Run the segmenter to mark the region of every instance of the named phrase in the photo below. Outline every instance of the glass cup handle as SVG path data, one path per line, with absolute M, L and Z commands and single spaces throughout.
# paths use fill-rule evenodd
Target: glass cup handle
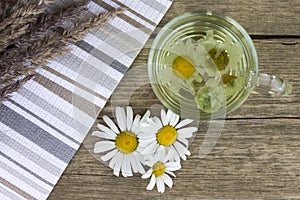
M 292 91 L 292 86 L 290 82 L 284 79 L 276 77 L 277 76 L 266 74 L 261 74 L 259 73 L 256 80 L 255 86 L 253 91 L 263 94 L 268 94 L 272 96 L 273 97 L 281 97 L 279 96 L 285 97 L 290 95 Z

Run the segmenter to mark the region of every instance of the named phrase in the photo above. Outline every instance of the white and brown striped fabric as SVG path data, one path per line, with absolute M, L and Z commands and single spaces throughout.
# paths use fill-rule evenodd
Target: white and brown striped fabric
M 89 11 L 97 14 L 113 8 L 124 7 L 128 8 L 124 13 L 112 19 L 104 26 L 91 32 L 79 42 L 69 46 L 73 51 L 50 62 L 47 67 L 38 69 L 38 74 L 34 79 L 29 81 L 8 100 L 0 104 L 0 199 L 46 199 L 57 182 L 59 178 L 79 147 L 95 120 L 97 116 L 135 58 L 171 4 L 172 0 L 93 0 L 88 5 Z

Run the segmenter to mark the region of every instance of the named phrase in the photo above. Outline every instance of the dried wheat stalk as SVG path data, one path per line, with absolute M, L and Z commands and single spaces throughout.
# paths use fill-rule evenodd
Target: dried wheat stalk
M 39 14 L 43 13 L 45 8 L 47 4 L 38 0 L 30 0 L 32 1 L 24 0 L 19 0 L 16 4 L 12 6 L 6 2 L 1 16 L 0 29 L 0 38 L 2 38 L 0 41 L 0 50 L 2 50 L 9 45 L 13 41 L 29 31 L 29 26 L 37 21 Z
M 23 6 L 23 14 L 19 14 L 9 11 L 0 13 L 0 24 L 12 24 L 12 20 L 18 18 L 20 22 L 14 22 L 16 27 L 20 28 L 22 32 L 0 42 L 0 47 L 4 46 L 0 54 L 0 102 L 8 98 L 11 94 L 19 89 L 27 81 L 34 77 L 36 68 L 45 64 L 50 60 L 63 53 L 69 52 L 67 44 L 76 42 L 93 29 L 93 27 L 98 27 L 104 25 L 108 19 L 124 11 L 124 9 L 117 9 L 113 11 L 100 14 L 99 16 L 91 15 L 85 7 L 87 0 L 76 2 L 71 6 L 62 8 L 51 13 L 44 12 L 49 2 L 32 0 L 22 0 Z M 4 15 L 10 16 L 10 19 L 3 17 Z M 7 30 L 4 35 L 13 30 Z M 87 16 L 83 18 L 77 16 Z M 0 37 L 2 33 L 0 27 Z M 9 45 L 12 41 L 14 45 Z M 24 3 L 27 5 L 25 10 Z M 33 15 L 35 17 L 27 17 Z M 19 17 L 26 16 L 25 18 Z M 20 7 L 18 11 L 22 9 Z

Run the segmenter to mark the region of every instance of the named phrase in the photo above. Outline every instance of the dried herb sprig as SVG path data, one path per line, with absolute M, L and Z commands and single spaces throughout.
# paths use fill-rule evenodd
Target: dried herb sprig
M 20 35 L 14 42 L 13 47 L 7 48 L 0 53 L 0 64 L 1 68 L 0 73 L 0 102 L 8 98 L 12 92 L 16 91 L 27 81 L 34 77 L 36 68 L 45 64 L 51 59 L 55 58 L 58 55 L 69 52 L 68 45 L 69 43 L 73 43 L 79 40 L 93 28 L 104 25 L 108 19 L 124 11 L 124 9 L 118 9 L 96 16 L 89 13 L 85 6 L 87 0 L 82 0 L 84 1 L 74 3 L 74 5 L 66 7 L 46 13 L 37 12 L 38 16 L 35 20 L 28 22 L 30 24 L 26 33 Z M 86 16 L 82 18 L 77 16 Z M 47 5 L 44 1 L 43 4 Z
M 70 18 L 74 17 L 76 12 L 76 16 L 85 14 L 82 10 L 87 10 L 84 6 L 87 1 L 82 1 L 80 2 L 75 2 L 70 5 L 69 9 L 62 8 L 55 11 L 50 14 L 48 13 L 44 13 L 40 15 L 36 23 L 32 25 L 29 32 L 25 34 L 13 43 L 14 48 L 5 49 L 5 50 L 0 57 L 1 70 L 0 73 L 0 85 L 1 83 L 1 79 L 6 79 L 7 81 L 7 76 L 18 75 L 18 71 L 23 62 L 32 62 L 37 59 L 40 59 L 40 54 L 37 52 L 50 51 L 54 51 L 46 48 L 50 48 L 49 44 L 57 39 L 53 37 L 58 34 L 54 31 L 57 27 L 59 23 L 63 23 L 66 18 Z M 65 50 L 57 47 L 58 46 L 53 46 L 52 48 L 56 48 L 56 50 L 61 50 L 60 54 L 66 52 Z M 2 64 L 1 61 L 5 61 Z
M 30 31 L 29 26 L 36 22 L 40 14 L 44 12 L 46 7 L 49 2 L 46 3 L 39 0 L 20 0 L 11 8 L 7 6 L 10 5 L 6 3 L 4 7 L 3 14 L 1 18 L 0 25 L 0 38 L 2 38 L 0 41 L 0 50 L 2 50 L 8 46 L 12 42 L 20 37 L 20 36 L 25 34 Z

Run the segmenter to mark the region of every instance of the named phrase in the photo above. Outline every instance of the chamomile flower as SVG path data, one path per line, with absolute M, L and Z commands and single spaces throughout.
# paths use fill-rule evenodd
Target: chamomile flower
M 146 112 L 142 119 L 140 115 L 136 115 L 133 120 L 133 112 L 131 107 L 127 107 L 126 111 L 120 107 L 116 107 L 116 117 L 117 123 L 119 127 L 109 118 L 105 115 L 103 118 L 107 126 L 100 124 L 96 125 L 101 131 L 95 131 L 91 134 L 94 136 L 97 136 L 104 139 L 104 140 L 96 142 L 94 146 L 94 153 L 102 153 L 110 151 L 100 158 L 105 162 L 110 160 L 109 167 L 113 169 L 114 175 L 119 176 L 121 170 L 123 177 L 133 176 L 132 170 L 135 174 L 136 172 L 143 173 L 145 172 L 142 164 L 144 160 L 142 156 L 140 155 L 139 136 L 141 133 L 141 125 L 150 115 L 149 111 Z
M 245 79 L 241 76 L 242 77 L 238 77 L 233 75 L 224 74 L 222 79 L 225 86 L 226 97 L 228 98 L 235 95 L 242 89 L 245 84 Z
M 148 155 L 152 155 L 162 152 L 166 154 L 167 160 L 174 161 L 178 161 L 181 159 L 186 160 L 186 156 L 190 154 L 188 147 L 189 144 L 188 139 L 192 137 L 194 132 L 197 131 L 197 127 L 185 127 L 194 121 L 190 119 L 185 119 L 179 123 L 179 116 L 168 109 L 167 113 L 163 110 L 161 110 L 161 119 L 154 117 L 148 120 L 148 126 L 143 129 L 143 133 L 139 135 L 140 146 L 144 148 L 141 153 L 146 157 Z
M 205 55 L 201 52 L 205 52 L 203 48 L 195 42 L 193 43 L 192 39 L 186 39 L 185 41 L 179 40 L 168 45 L 164 49 L 167 53 L 163 61 L 164 67 L 158 74 L 158 78 L 160 82 L 170 88 L 173 93 L 177 94 L 182 88 L 193 94 L 194 94 L 194 83 L 199 84 L 203 81 L 201 74 L 203 72 L 199 66 L 205 62 Z
M 206 32 L 206 37 L 199 40 L 198 41 L 199 44 L 204 47 L 204 48 L 208 53 L 213 60 L 215 64 L 219 71 L 223 71 L 223 73 L 229 69 L 234 70 L 238 70 L 242 56 L 243 52 L 243 50 L 241 46 L 238 42 L 233 42 L 230 36 L 226 35 L 223 41 L 216 40 L 214 35 L 213 30 L 210 30 Z M 227 70 L 224 69 L 226 68 Z
M 226 105 L 226 95 L 225 93 L 226 91 L 223 85 L 218 83 L 213 79 L 209 79 L 204 86 L 199 89 L 195 97 L 197 104 L 198 108 L 204 112 L 208 113 L 212 113 L 220 109 L 221 107 Z
M 150 181 L 146 188 L 148 190 L 152 190 L 156 184 L 158 192 L 163 193 L 165 190 L 165 184 L 170 188 L 172 188 L 173 184 L 173 182 L 170 176 L 177 177 L 174 173 L 174 171 L 178 170 L 182 167 L 179 161 L 174 162 L 168 161 L 165 157 L 161 156 L 164 154 L 159 154 L 155 156 L 154 156 L 148 161 L 146 163 L 150 168 L 147 172 L 142 175 L 143 180 L 151 177 Z

